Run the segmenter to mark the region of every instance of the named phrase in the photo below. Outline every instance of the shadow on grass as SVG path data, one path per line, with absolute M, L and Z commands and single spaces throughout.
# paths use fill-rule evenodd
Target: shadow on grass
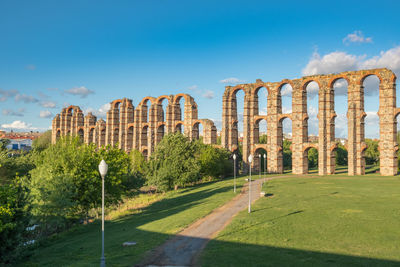
M 365 257 L 320 252 L 303 250 L 288 248 L 283 248 L 268 246 L 219 241 L 220 240 L 211 240 L 208 244 L 206 249 L 201 256 L 200 261 L 200 266 L 399 266 L 400 262 L 391 260 L 376 259 Z
M 169 231 L 172 233 L 191 222 L 195 216 L 183 215 L 186 210 L 204 203 L 210 204 L 207 198 L 232 190 L 232 186 L 222 186 L 210 189 L 210 183 L 216 182 L 209 182 L 200 185 L 196 185 L 171 195 L 144 208 L 142 208 L 140 213 L 126 216 L 110 221 L 105 221 L 105 245 L 106 257 L 108 260 L 107 265 L 115 266 L 130 266 L 142 258 L 145 252 L 158 246 L 167 240 L 169 235 L 150 231 L 158 231 L 157 226 L 159 225 L 159 231 L 164 233 Z M 101 234 L 100 221 L 96 221 L 88 225 L 79 225 L 69 230 L 49 238 L 40 244 L 38 248 L 32 249 L 30 257 L 21 260 L 18 264 L 20 266 L 89 266 L 98 265 L 101 249 Z M 138 245 L 131 247 L 122 247 L 122 243 L 127 241 L 136 241 Z M 138 228 L 146 228 L 148 224 L 161 221 L 149 231 Z M 174 215 L 177 216 L 172 219 L 167 218 Z M 195 212 L 200 212 L 197 208 Z

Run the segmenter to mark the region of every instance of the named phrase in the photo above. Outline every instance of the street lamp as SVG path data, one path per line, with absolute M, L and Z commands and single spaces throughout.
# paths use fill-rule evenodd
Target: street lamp
M 248 158 L 249 164 L 250 175 L 249 182 L 249 198 L 248 209 L 248 213 L 252 212 L 251 211 L 251 164 L 253 160 L 253 155 L 250 154 Z
M 260 152 L 259 157 L 260 161 L 259 172 L 259 179 L 261 179 L 261 171 L 262 159 L 262 155 Z
M 234 164 L 234 193 L 236 193 L 236 158 L 237 158 L 236 154 L 233 154 Z
M 263 154 L 264 160 L 264 182 L 265 184 L 266 176 L 266 172 L 267 174 L 266 167 L 267 169 L 266 163 L 266 159 L 267 155 L 265 154 Z
M 108 170 L 108 166 L 106 162 L 105 162 L 103 158 L 98 167 L 99 169 L 100 174 L 102 178 L 102 253 L 100 265 L 101 267 L 105 267 L 104 247 L 104 179 L 106 175 Z

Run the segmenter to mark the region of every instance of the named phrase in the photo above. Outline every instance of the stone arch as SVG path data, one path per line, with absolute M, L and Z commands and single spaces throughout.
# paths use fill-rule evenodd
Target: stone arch
M 165 134 L 165 132 L 166 124 L 163 122 L 159 123 L 158 123 L 157 127 L 156 138 L 156 145 L 160 143 Z

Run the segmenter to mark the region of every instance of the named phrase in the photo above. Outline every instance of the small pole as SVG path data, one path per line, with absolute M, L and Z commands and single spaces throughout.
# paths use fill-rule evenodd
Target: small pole
M 264 159 L 264 184 L 266 181 L 266 175 L 267 173 L 266 168 L 267 170 L 266 161 L 266 154 L 263 155 Z
M 233 155 L 234 163 L 234 193 L 236 193 L 236 154 Z
M 104 247 L 104 177 L 102 174 L 102 251 L 101 262 L 100 266 L 103 267 L 105 267 Z
M 248 213 L 251 213 L 251 165 L 253 158 L 254 157 L 250 154 L 248 158 L 249 164 L 250 175 L 249 182 L 249 198 L 248 209 Z

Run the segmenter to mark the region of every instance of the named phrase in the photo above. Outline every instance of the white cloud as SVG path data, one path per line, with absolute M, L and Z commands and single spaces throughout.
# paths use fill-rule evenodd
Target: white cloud
M 312 57 L 306 66 L 303 70 L 303 75 L 310 75 L 323 74 L 336 73 L 353 70 L 380 68 L 390 68 L 398 76 L 400 76 L 400 45 L 386 51 L 381 51 L 379 55 L 368 59 L 366 56 L 358 56 L 346 53 L 347 52 L 334 52 L 321 56 L 317 53 L 313 53 Z M 378 95 L 378 87 L 379 81 L 376 77 L 372 76 L 365 79 L 365 95 Z M 335 89 L 339 95 L 345 95 L 347 92 L 347 86 L 346 82 L 342 80 L 337 82 L 335 85 Z M 312 94 L 316 94 L 319 90 L 315 84 L 311 89 L 311 83 L 306 90 Z
M 203 94 L 202 96 L 208 99 L 210 99 L 214 98 L 215 95 L 214 92 L 210 90 L 206 90 Z
M 39 117 L 42 118 L 49 118 L 53 117 L 53 115 L 50 111 L 46 110 L 42 111 L 40 111 Z
M 2 114 L 8 116 L 16 116 L 23 117 L 25 112 L 25 109 L 23 108 L 21 108 L 16 111 L 9 109 L 4 109 L 2 110 Z
M 37 128 L 36 127 L 32 127 L 32 124 L 27 123 L 22 121 L 17 120 L 9 124 L 3 124 L 0 126 L 4 129 L 8 129 L 23 130 L 37 130 Z
M 80 86 L 82 87 L 75 87 L 64 91 L 67 93 L 73 95 L 80 96 L 81 98 L 85 98 L 90 94 L 94 94 L 94 91 L 88 89 L 84 86 Z
M 39 104 L 43 107 L 46 108 L 55 108 L 56 106 L 56 102 L 52 101 L 43 101 Z
M 246 82 L 244 80 L 240 80 L 240 79 L 233 77 L 229 77 L 231 78 L 227 78 L 219 81 L 221 82 L 219 83 L 229 84 L 233 84 L 242 83 Z
M 326 74 L 347 71 L 358 69 L 359 62 L 363 59 L 362 58 L 342 52 L 334 52 L 327 54 L 322 57 L 316 52 L 314 52 L 311 59 L 303 70 L 303 74 L 307 75 Z
M 37 103 L 39 100 L 34 97 L 30 95 L 22 94 L 17 94 L 15 97 L 15 101 L 18 102 L 22 101 L 23 102 L 27 104 L 30 103 Z
M 349 34 L 343 39 L 343 43 L 347 44 L 352 43 L 372 43 L 372 38 L 370 37 L 364 37 L 363 33 L 360 31 L 354 31 L 353 33 Z
M 5 101 L 10 97 L 12 97 L 18 94 L 18 90 L 15 89 L 7 90 L 0 89 L 0 102 L 4 102 Z
M 110 103 L 107 103 L 103 105 L 98 109 L 95 109 L 90 107 L 87 109 L 86 109 L 84 113 L 86 113 L 86 114 L 90 112 L 97 117 L 104 118 L 106 118 L 107 111 L 109 110 L 111 106 Z

